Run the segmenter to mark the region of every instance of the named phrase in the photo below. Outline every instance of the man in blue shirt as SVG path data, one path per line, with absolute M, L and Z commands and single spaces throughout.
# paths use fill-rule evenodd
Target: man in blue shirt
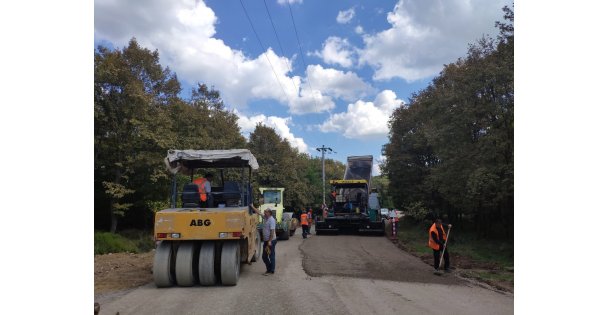
M 263 230 L 262 228 L 263 245 L 262 258 L 266 266 L 266 271 L 263 275 L 270 275 L 274 274 L 275 268 L 275 248 L 277 241 L 276 232 L 276 221 L 272 214 L 272 209 L 268 208 L 269 209 L 264 210 L 263 219 Z M 259 216 L 259 210 L 252 205 L 250 205 Z

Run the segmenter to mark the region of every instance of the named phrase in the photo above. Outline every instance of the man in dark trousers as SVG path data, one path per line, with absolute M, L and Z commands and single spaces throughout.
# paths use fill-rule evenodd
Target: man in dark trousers
M 428 245 L 433 249 L 435 274 L 439 272 L 440 257 L 445 245 L 447 238 L 445 231 L 443 228 L 442 221 L 439 216 L 435 216 L 435 220 L 434 224 L 430 227 L 429 232 L 429 241 Z M 447 248 L 446 249 L 444 255 L 444 269 L 446 272 L 450 272 L 449 266 L 450 266 L 449 254 Z M 450 229 L 451 224 L 447 225 Z
M 302 230 L 302 235 L 305 240 L 310 233 L 308 217 L 308 215 L 306 211 L 303 211 L 300 216 L 300 222 Z
M 269 208 L 263 211 L 263 231 L 262 229 L 263 245 L 262 259 L 266 266 L 266 272 L 263 274 L 266 276 L 274 274 L 276 265 L 275 260 L 275 249 L 277 241 L 276 232 L 276 221 L 272 215 L 272 210 L 273 209 Z M 259 210 L 252 204 L 250 204 L 251 208 L 260 216 Z

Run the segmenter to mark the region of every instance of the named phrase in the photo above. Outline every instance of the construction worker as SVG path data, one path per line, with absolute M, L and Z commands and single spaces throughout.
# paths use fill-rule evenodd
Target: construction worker
M 203 179 L 199 177 L 194 179 L 193 183 L 197 185 L 200 197 L 201 205 L 208 207 L 213 207 L 213 196 L 211 193 L 211 180 L 213 179 L 213 175 L 210 173 L 206 173 Z
M 277 241 L 276 230 L 276 221 L 272 215 L 273 209 L 269 208 L 263 211 L 263 230 L 262 228 L 263 246 L 262 259 L 266 266 L 266 272 L 263 274 L 266 276 L 274 274 L 275 268 L 275 249 Z M 256 214 L 260 215 L 259 209 L 252 204 L 250 206 Z
M 440 258 L 441 253 L 444 249 L 447 238 L 445 231 L 443 227 L 441 218 L 435 214 L 435 220 L 434 224 L 430 227 L 429 232 L 429 239 L 428 246 L 433 249 L 434 261 L 434 266 L 436 275 L 439 271 Z M 446 247 L 444 254 L 444 269 L 446 272 L 450 272 L 449 266 L 450 266 L 449 254 Z M 447 226 L 451 229 L 451 223 Z
M 300 221 L 302 229 L 302 235 L 304 239 L 306 239 L 308 234 L 309 234 L 309 230 L 308 213 L 307 215 L 306 211 L 302 211 L 302 213 L 300 216 Z

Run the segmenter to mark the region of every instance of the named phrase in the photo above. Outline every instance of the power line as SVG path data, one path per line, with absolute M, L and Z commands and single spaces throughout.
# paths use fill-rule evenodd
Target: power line
M 286 55 L 284 51 L 276 29 L 270 13 L 267 5 L 266 0 L 263 0 L 266 10 L 268 16 L 272 26 L 274 33 L 279 45 L 281 52 L 282 56 L 286 56 Z M 295 90 L 297 96 L 299 93 L 299 91 L 293 79 L 293 77 L 290 77 Z M 289 69 L 289 66 L 285 60 L 286 65 Z
M 271 62 L 264 49 L 264 46 L 261 41 L 260 38 L 255 30 L 255 29 L 252 22 L 242 1 L 243 0 L 239 0 L 247 18 L 252 29 L 261 48 L 263 53 L 267 60 L 274 74 L 276 79 L 282 90 L 288 102 L 289 98 L 283 86 L 280 81 L 276 72 Z
M 299 48 L 301 54 L 300 55 L 305 71 L 307 70 L 307 65 L 304 59 L 304 56 L 297 29 L 293 15 L 290 3 L 288 0 L 287 2 L 289 9 L 291 18 Z M 318 109 L 319 107 L 317 101 L 316 103 L 316 98 L 314 94 L 313 89 L 310 82 L 310 79 L 307 74 L 307 83 L 313 97 L 313 101 L 315 102 L 315 107 L 316 105 Z

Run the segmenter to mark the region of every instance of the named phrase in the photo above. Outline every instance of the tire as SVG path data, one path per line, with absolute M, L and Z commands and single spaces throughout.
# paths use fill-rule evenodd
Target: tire
M 155 253 L 153 269 L 153 274 L 154 282 L 157 287 L 169 287 L 175 284 L 175 276 L 172 271 L 174 266 L 172 266 L 173 258 L 172 242 L 166 241 L 161 241 L 157 247 Z
M 283 230 L 283 231 L 279 236 L 278 234 L 278 239 L 281 240 L 289 240 L 290 235 L 289 234 L 289 230 Z
M 222 247 L 221 256 L 221 280 L 223 285 L 236 285 L 238 281 L 240 270 L 240 250 L 238 242 L 234 241 L 230 241 L 223 243 Z
M 286 229 L 286 231 L 285 229 L 283 233 L 284 239 L 285 240 L 289 240 L 290 236 L 290 233 L 288 229 Z
M 203 242 L 200 249 L 198 265 L 199 283 L 204 286 L 215 285 L 216 281 L 215 270 L 215 242 L 210 241 L 208 242 Z
M 252 258 L 251 262 L 255 262 L 259 260 L 261 252 L 262 252 L 262 243 L 260 239 L 260 235 L 259 233 L 255 233 L 255 245 L 256 251 Z
M 175 267 L 176 279 L 178 285 L 187 287 L 192 286 L 197 282 L 198 258 L 197 247 L 195 243 L 191 241 L 181 243 L 177 251 L 175 263 Z

